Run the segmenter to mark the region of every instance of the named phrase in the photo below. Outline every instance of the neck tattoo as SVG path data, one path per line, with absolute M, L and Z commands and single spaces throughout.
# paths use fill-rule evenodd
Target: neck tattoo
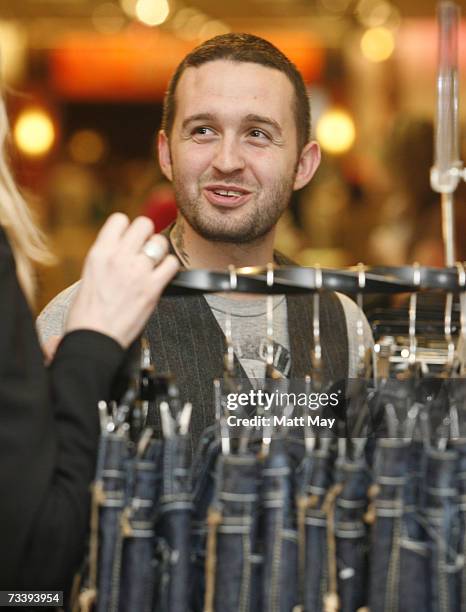
M 182 262 L 186 266 L 184 267 L 189 267 L 190 261 L 189 256 L 186 251 L 184 241 L 184 225 L 182 221 L 177 220 L 171 232 L 171 237 L 174 248 L 178 256 Z

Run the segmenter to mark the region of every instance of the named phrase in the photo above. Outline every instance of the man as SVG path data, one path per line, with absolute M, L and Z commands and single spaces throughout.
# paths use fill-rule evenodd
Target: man
M 290 263 L 273 249 L 276 225 L 294 190 L 300 189 L 310 181 L 320 162 L 319 145 L 310 139 L 310 107 L 303 80 L 296 68 L 279 50 L 265 40 L 246 34 L 228 34 L 209 39 L 183 60 L 172 79 L 165 99 L 162 129 L 158 138 L 159 161 L 164 174 L 173 183 L 179 212 L 176 223 L 168 231 L 173 250 L 186 268 L 226 269 L 230 264 L 238 266 Z M 210 295 L 164 298 L 146 327 L 155 366 L 160 372 L 171 371 L 176 375 L 183 399 L 193 402 L 192 436 L 195 443 L 204 428 L 214 421 L 213 380 L 222 376 L 226 318 L 231 315 L 237 378 L 259 378 L 264 375 L 266 346 L 265 300 L 243 296 Z M 304 296 L 292 297 L 276 296 L 274 300 L 274 366 L 287 377 L 302 378 L 310 371 L 310 349 L 312 345 L 312 299 Z M 321 297 L 320 313 L 324 379 L 342 379 L 355 374 L 358 346 L 354 333 L 359 312 L 351 299 L 327 293 Z M 39 329 L 44 340 L 60 331 L 75 290 L 73 286 L 55 298 L 39 317 Z M 366 344 L 370 343 L 370 331 L 365 322 Z

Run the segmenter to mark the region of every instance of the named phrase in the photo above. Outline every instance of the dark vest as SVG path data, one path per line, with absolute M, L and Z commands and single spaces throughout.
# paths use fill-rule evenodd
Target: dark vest
M 188 295 L 163 297 L 146 325 L 146 333 L 149 340 L 154 365 L 158 373 L 172 373 L 179 387 L 182 402 L 189 401 L 194 405 L 190 429 L 194 448 L 204 429 L 215 421 L 213 380 L 223 376 L 223 358 L 226 348 L 225 337 L 205 298 L 201 296 Z M 328 382 L 345 379 L 348 375 L 348 336 L 344 312 L 340 301 L 334 293 L 322 293 L 320 303 L 320 327 L 323 361 L 323 379 Z M 290 295 L 286 297 L 291 360 L 290 379 L 303 379 L 311 370 L 310 350 L 313 346 L 312 325 L 313 309 L 312 296 Z M 275 262 L 280 265 L 290 265 L 294 263 L 276 251 Z M 246 378 L 245 372 L 235 356 L 236 369 L 239 378 Z M 157 416 L 153 425 L 158 429 Z M 164 234 L 168 236 L 168 230 Z

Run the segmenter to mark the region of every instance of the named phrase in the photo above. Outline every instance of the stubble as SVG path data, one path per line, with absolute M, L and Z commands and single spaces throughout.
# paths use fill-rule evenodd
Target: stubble
M 174 175 L 173 184 L 178 208 L 182 216 L 197 233 L 207 240 L 217 242 L 243 244 L 256 242 L 266 235 L 272 230 L 287 207 L 292 194 L 294 177 L 275 181 L 266 192 L 262 192 L 259 196 L 253 194 L 254 201 L 246 203 L 243 211 L 216 210 L 203 200 L 202 191 L 199 186 L 196 195 L 188 193 L 182 179 Z

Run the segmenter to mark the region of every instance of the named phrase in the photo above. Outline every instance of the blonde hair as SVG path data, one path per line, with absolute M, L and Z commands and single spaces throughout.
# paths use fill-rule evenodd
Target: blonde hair
M 6 147 L 9 133 L 8 120 L 4 101 L 0 94 L 0 224 L 5 230 L 15 257 L 17 275 L 21 286 L 30 304 L 34 301 L 36 282 L 33 266 L 34 263 L 48 264 L 52 263 L 54 259 L 47 249 L 44 237 L 37 225 L 29 208 L 17 187 L 8 164 Z

